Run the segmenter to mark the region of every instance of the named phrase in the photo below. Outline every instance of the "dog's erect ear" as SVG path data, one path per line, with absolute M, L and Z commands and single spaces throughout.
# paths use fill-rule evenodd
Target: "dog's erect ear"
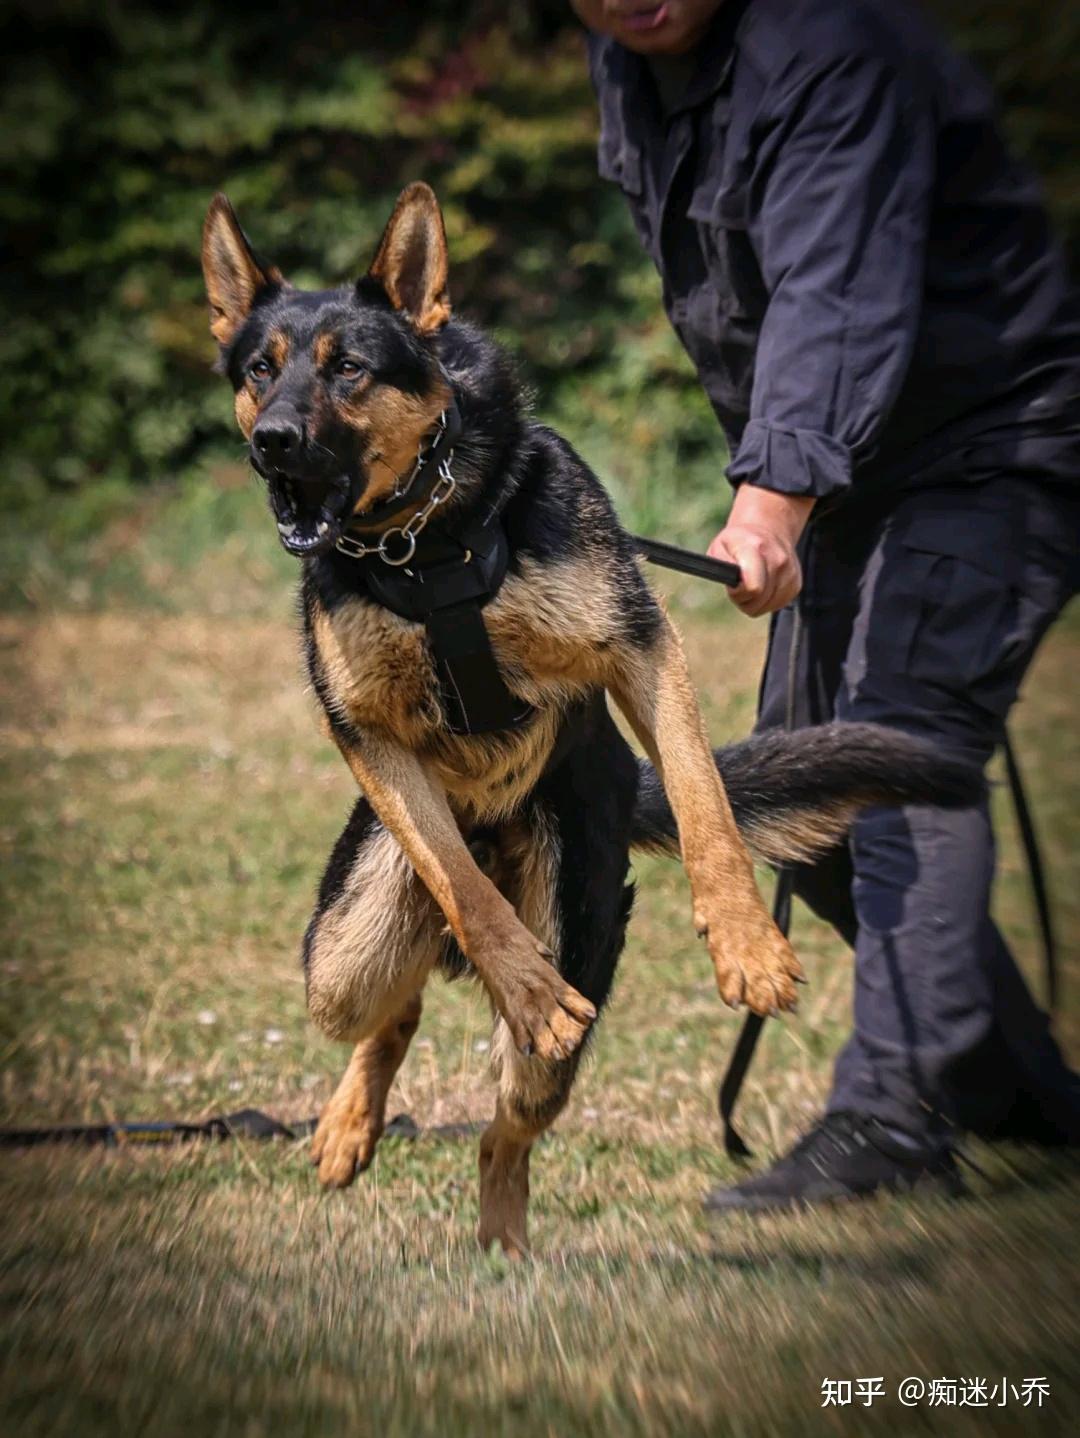
M 213 336 L 222 345 L 227 345 L 248 315 L 259 292 L 268 287 L 281 285 L 284 281 L 278 269 L 263 264 L 257 259 L 240 226 L 229 200 L 219 192 L 212 201 L 203 227 L 202 263 L 211 314 L 210 327 Z
M 402 312 L 420 334 L 432 334 L 450 319 L 451 309 L 448 291 L 448 252 L 442 216 L 434 191 L 422 181 L 410 185 L 401 193 L 383 236 L 369 273 L 384 289 L 393 306 Z

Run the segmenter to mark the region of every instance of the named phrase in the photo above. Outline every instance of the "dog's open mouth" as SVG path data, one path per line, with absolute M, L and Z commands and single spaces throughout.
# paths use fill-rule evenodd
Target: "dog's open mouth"
M 309 557 L 324 552 L 336 543 L 355 504 L 362 482 L 347 475 L 312 478 L 290 476 L 275 470 L 268 478 L 270 500 L 282 545 L 291 555 Z

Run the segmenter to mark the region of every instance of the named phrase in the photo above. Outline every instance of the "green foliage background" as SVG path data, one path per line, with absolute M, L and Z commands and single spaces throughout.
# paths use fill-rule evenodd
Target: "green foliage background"
M 10 539 L 24 521 L 37 532 L 93 532 L 132 487 L 174 480 L 218 455 L 242 458 L 223 386 L 214 380 L 197 257 L 201 218 L 213 190 L 227 189 L 257 245 L 298 282 L 338 281 L 363 271 L 399 186 L 417 176 L 430 180 L 445 204 L 457 308 L 496 330 L 518 354 L 540 411 L 569 433 L 607 480 L 634 524 L 701 539 L 726 506 L 720 435 L 683 354 L 661 315 L 657 280 L 635 241 L 620 196 L 594 174 L 595 118 L 580 32 L 563 0 L 521 3 L 327 4 L 102 4 L 84 0 L 18 0 L 3 11 L 9 78 L 0 100 L 0 214 L 9 249 L 0 284 L 1 483 Z M 944 20 L 992 74 L 1017 143 L 1040 170 L 1075 257 L 1080 250 L 1076 96 L 1080 91 L 1080 9 L 1068 0 L 937 0 Z

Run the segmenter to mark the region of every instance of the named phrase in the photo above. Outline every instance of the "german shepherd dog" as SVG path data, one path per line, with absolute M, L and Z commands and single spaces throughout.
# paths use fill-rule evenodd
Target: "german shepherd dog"
M 586 1037 L 610 989 L 630 910 L 629 853 L 634 844 L 681 855 L 691 883 L 694 927 L 705 940 L 723 1000 L 761 1014 L 794 1009 L 800 966 L 757 891 L 747 846 L 768 862 L 807 860 L 841 840 L 858 808 L 868 803 L 972 803 L 980 777 L 934 750 L 890 730 L 840 725 L 769 734 L 711 753 L 677 634 L 642 577 L 634 547 L 597 478 L 563 439 L 527 416 L 507 358 L 489 338 L 451 316 L 446 236 L 435 194 L 420 182 L 402 192 L 366 276 L 346 288 L 301 292 L 256 257 L 224 195 L 211 202 L 201 252 L 219 365 L 235 389 L 235 411 L 287 551 L 302 558 L 301 603 L 307 666 L 331 736 L 362 791 L 326 869 L 302 949 L 310 1014 L 325 1034 L 354 1046 L 347 1070 L 318 1124 L 311 1153 L 325 1187 L 347 1186 L 370 1162 L 383 1127 L 388 1090 L 420 1020 L 422 990 L 433 968 L 478 975 L 496 1011 L 492 1051 L 498 1105 L 480 1144 L 480 1242 L 524 1253 L 530 1148 L 565 1105 Z M 451 546 L 480 517 L 505 533 L 505 577 L 482 611 L 496 676 L 522 712 L 512 725 L 476 733 L 451 722 L 446 673 L 434 658 L 429 629 L 374 598 L 372 587 L 395 559 L 424 581 L 419 539 Z M 454 409 L 459 433 L 433 487 L 422 469 Z M 639 763 L 608 712 L 607 690 L 649 756 Z

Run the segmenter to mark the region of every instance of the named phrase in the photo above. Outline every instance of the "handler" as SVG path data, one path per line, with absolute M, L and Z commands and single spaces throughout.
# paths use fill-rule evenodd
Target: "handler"
M 758 726 L 783 723 L 796 600 L 803 628 L 794 683 L 798 724 L 838 718 L 890 724 L 988 761 L 1038 641 L 1078 585 L 1080 520 L 1080 311 L 1033 180 L 1004 148 L 985 83 L 904 0 L 571 0 L 590 32 L 590 64 L 601 110 L 600 173 L 619 184 L 662 279 L 666 311 L 697 368 L 730 445 L 734 507 L 708 553 L 739 564 L 744 581 L 731 597 L 746 615 L 773 615 Z M 957 1130 L 1043 1143 L 1080 1143 L 1080 1079 L 1069 1071 L 988 911 L 995 853 L 988 810 L 949 812 L 927 808 L 869 812 L 856 824 L 850 846 L 796 875 L 795 891 L 855 946 L 855 1031 L 838 1058 L 826 1116 L 771 1170 L 707 1197 L 714 1209 L 769 1208 L 930 1184 L 955 1194 L 961 1187 L 950 1150 Z

